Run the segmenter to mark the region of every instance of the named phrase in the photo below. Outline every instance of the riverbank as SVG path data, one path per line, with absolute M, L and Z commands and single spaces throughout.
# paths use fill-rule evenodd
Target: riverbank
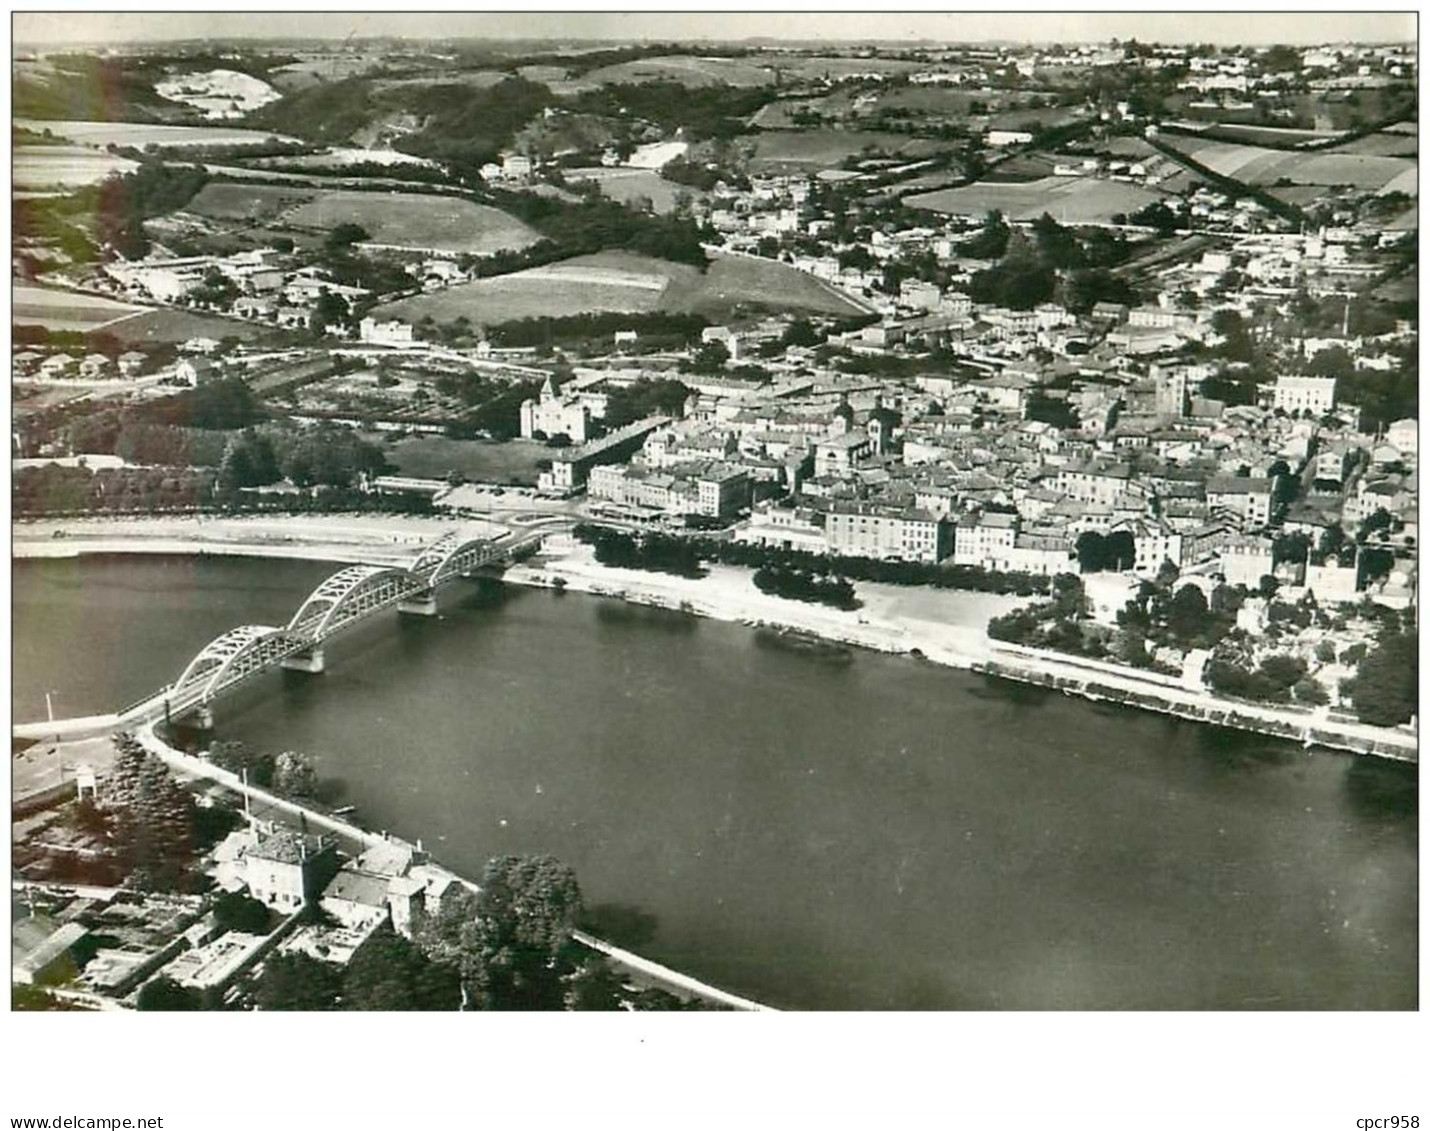
M 1329 718 L 1329 714 L 1227 700 L 1165 677 L 1061 654 L 999 644 L 986 636 L 987 621 L 1031 599 L 961 591 L 909 588 L 869 582 L 856 583 L 861 609 L 847 611 L 765 595 L 752 586 L 747 569 L 714 564 L 701 579 L 609 567 L 596 562 L 592 550 L 565 533 L 552 533 L 537 558 L 509 568 L 503 576 L 508 583 L 602 596 L 724 621 L 804 634 L 843 645 L 917 657 L 935 664 L 1043 686 L 1082 697 L 1346 751 L 1418 763 L 1418 734 L 1402 728 L 1381 728 Z M 41 558 L 113 553 L 208 553 L 382 564 L 409 562 L 421 546 L 453 528 L 451 520 L 400 516 L 297 516 L 272 518 L 95 520 L 27 523 L 16 527 L 12 545 L 15 558 Z M 33 737 L 64 733 L 62 720 L 53 725 L 21 724 L 13 732 Z M 507 527 L 469 522 L 463 527 L 501 532 Z
M 1095 701 L 1110 702 L 1194 721 L 1340 750 L 1418 764 L 1418 733 L 1402 728 L 1383 728 L 1331 718 L 1326 710 L 1286 708 L 1224 699 L 1174 678 L 1049 651 L 1002 644 L 986 636 L 987 620 L 1027 601 L 1021 598 L 943 590 L 916 589 L 862 582 L 855 587 L 864 607 L 850 612 L 768 596 L 753 589 L 747 570 L 716 565 L 701 579 L 601 566 L 587 547 L 555 537 L 548 542 L 556 552 L 506 572 L 508 581 L 604 596 L 760 627 L 772 627 L 871 650 L 912 655 L 931 663 L 1042 686 Z
M 238 776 L 196 756 L 182 752 L 162 741 L 148 725 L 136 731 L 136 738 L 147 751 L 157 757 L 182 779 L 211 781 L 247 798 L 248 805 L 301 822 L 306 827 L 325 829 L 360 850 L 399 840 L 388 833 L 375 833 L 342 818 L 248 784 Z M 612 965 L 640 978 L 643 982 L 700 999 L 721 1007 L 743 1011 L 773 1011 L 770 1007 L 710 985 L 582 931 L 573 931 L 575 941 L 604 956 Z M 429 865 L 475 892 L 480 888 L 472 881 L 432 860 Z
M 481 537 L 484 531 L 498 534 L 507 528 L 478 521 L 455 522 L 450 518 L 419 516 L 318 515 L 309 516 L 176 517 L 40 520 L 17 523 L 12 527 L 12 557 L 18 559 L 57 559 L 102 554 L 215 554 L 353 563 L 392 564 L 409 561 L 426 545 L 458 525 Z

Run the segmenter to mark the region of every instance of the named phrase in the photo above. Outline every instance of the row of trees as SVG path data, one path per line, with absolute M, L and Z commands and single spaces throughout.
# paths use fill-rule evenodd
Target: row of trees
M 186 513 L 200 510 L 231 514 L 250 513 L 322 514 L 348 512 L 363 513 L 431 514 L 434 506 L 428 497 L 406 493 L 385 494 L 348 487 L 316 485 L 305 491 L 251 494 L 219 489 L 219 472 L 209 468 L 146 468 L 94 469 L 49 465 L 16 471 L 12 483 L 12 508 L 16 516 L 32 518 L 78 514 L 135 514 Z
M 640 336 L 643 349 L 657 348 L 662 343 L 678 348 L 699 337 L 701 330 L 711 324 L 703 315 L 657 311 L 645 313 L 597 313 L 562 316 L 541 316 L 518 319 L 491 327 L 488 332 L 489 340 L 498 347 L 525 347 L 558 345 L 572 347 L 594 344 L 610 346 L 617 331 L 632 330 Z
M 787 550 L 730 540 L 691 539 L 703 559 L 757 569 L 762 567 L 809 572 L 818 576 L 836 575 L 849 579 L 908 585 L 1027 596 L 1050 592 L 1049 578 L 1022 572 L 997 572 L 974 566 L 885 560 L 815 554 L 807 551 Z
M 12 481 L 12 507 L 17 517 L 88 513 L 154 513 L 195 510 L 212 504 L 216 498 L 217 473 L 208 469 L 178 468 L 132 468 L 92 470 L 88 468 L 50 465 L 17 470 Z
M 701 561 L 804 574 L 820 578 L 831 576 L 901 585 L 926 585 L 938 588 L 1028 596 L 1051 591 L 1049 578 L 1019 571 L 1007 572 L 990 571 L 980 567 L 825 555 L 797 550 L 786 550 L 749 543 L 700 537 L 680 537 L 654 532 L 638 536 L 590 524 L 578 524 L 573 530 L 577 538 L 596 547 L 598 562 L 630 568 L 660 569 L 658 562 L 676 567 L 663 570 L 689 576 L 702 576 Z

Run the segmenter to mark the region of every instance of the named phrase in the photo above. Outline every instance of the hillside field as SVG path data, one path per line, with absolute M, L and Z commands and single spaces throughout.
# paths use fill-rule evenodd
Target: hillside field
M 756 135 L 750 169 L 754 172 L 788 168 L 806 170 L 836 167 L 867 149 L 912 157 L 923 157 L 949 148 L 933 140 L 913 138 L 896 134 L 867 131 L 826 130 L 768 131 Z
M 105 329 L 125 342 L 134 344 L 181 343 L 194 338 L 224 339 L 230 337 L 246 342 L 266 338 L 278 339 L 288 336 L 286 332 L 243 320 L 165 308 L 148 311 L 113 323 Z
M 213 145 L 236 146 L 250 144 L 257 146 L 266 145 L 273 139 L 290 142 L 295 140 L 269 131 L 224 127 L 175 126 L 124 122 L 54 120 L 44 121 L 17 119 L 14 124 L 40 134 L 48 129 L 54 136 L 64 138 L 77 144 L 103 147 L 111 144 L 142 148 L 149 145 L 172 147 L 192 145 Z
M 678 83 L 690 87 L 725 85 L 739 87 L 756 87 L 773 84 L 775 76 L 773 68 L 749 59 L 674 55 L 649 57 L 594 69 L 574 81 L 553 83 L 553 91 L 567 88 L 592 89 L 609 84 L 635 84 L 660 81 Z
M 288 187 L 214 182 L 205 185 L 184 208 L 185 212 L 215 220 L 242 220 L 250 222 L 271 222 L 290 209 L 308 202 L 317 195 L 318 190 L 300 187 Z
M 1340 152 L 1295 153 L 1197 138 L 1169 135 L 1165 139 L 1169 145 L 1216 173 L 1255 186 L 1270 186 L 1283 179 L 1302 185 L 1346 185 L 1369 191 L 1388 191 L 1392 188 L 1412 194 L 1417 191 L 1415 183 L 1416 161 L 1407 158 Z
M 19 189 L 75 188 L 98 183 L 112 173 L 128 173 L 138 168 L 137 162 L 81 146 L 30 146 L 20 145 L 12 150 L 12 188 Z
M 504 250 L 519 250 L 540 241 L 538 232 L 496 208 L 453 197 L 429 194 L 351 192 L 353 191 L 324 191 L 283 215 L 283 221 L 295 227 L 327 231 L 344 222 L 355 223 L 366 229 L 373 243 L 485 255 Z
M 127 319 L 148 309 L 99 296 L 35 286 L 15 282 L 12 291 L 12 325 L 41 326 L 51 330 L 76 331 L 86 332 L 103 328 L 122 319 Z
M 540 241 L 536 231 L 498 209 L 459 198 L 433 194 L 369 192 L 262 185 L 214 183 L 205 186 L 184 211 L 213 220 L 238 220 L 323 233 L 344 222 L 360 224 L 374 243 L 486 255 L 505 249 L 518 250 Z
M 595 312 L 646 313 L 660 308 L 663 294 L 674 278 L 699 275 L 695 268 L 620 252 L 604 252 L 496 277 L 477 280 L 432 293 L 412 297 L 378 307 L 374 316 L 415 322 L 428 315 L 440 323 L 465 316 L 475 324 L 492 325 L 529 317 L 546 316 L 556 317 Z
M 947 214 L 980 216 L 996 208 L 1012 221 L 1034 220 L 1046 212 L 1059 222 L 1071 224 L 1108 222 L 1117 214 L 1129 214 L 1161 198 L 1157 193 L 1128 183 L 1085 177 L 1048 177 L 1027 183 L 995 183 L 985 181 L 966 186 L 903 198 L 906 205 Z
M 667 293 L 661 308 L 720 317 L 742 304 L 752 304 L 778 310 L 848 316 L 864 313 L 857 304 L 823 281 L 784 263 L 738 255 L 716 255 L 697 287 L 687 290 L 684 282 L 678 280 Z
M 611 167 L 581 167 L 568 170 L 566 176 L 568 182 L 591 181 L 599 186 L 603 195 L 626 205 L 642 198 L 649 199 L 656 214 L 664 215 L 674 210 L 678 194 L 685 192 L 695 199 L 704 195 L 697 190 L 666 180 L 657 173 L 646 169 Z
M 1414 158 L 1418 157 L 1418 138 L 1414 133 L 1409 134 L 1386 131 L 1362 137 L 1331 147 L 1326 151 L 1331 153 Z
M 471 282 L 433 293 L 410 297 L 377 308 L 375 316 L 415 322 L 428 315 L 441 324 L 465 316 L 475 324 L 488 326 L 528 317 L 558 317 L 584 313 L 696 312 L 722 318 L 746 303 L 774 309 L 847 316 L 862 313 L 858 306 L 821 281 L 784 263 L 738 256 L 718 255 L 704 274 L 692 267 L 623 252 L 602 252 L 507 275 Z

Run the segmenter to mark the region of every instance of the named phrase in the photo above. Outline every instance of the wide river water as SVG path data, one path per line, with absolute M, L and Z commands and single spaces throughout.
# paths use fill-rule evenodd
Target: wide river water
M 774 644 L 749 629 L 574 595 L 463 582 L 445 591 L 439 619 L 380 617 L 330 645 L 325 675 L 271 674 L 217 707 L 217 732 L 269 750 L 305 750 L 366 824 L 423 840 L 439 860 L 473 877 L 497 853 L 550 852 L 573 865 L 603 933 L 675 968 L 775 1005 L 810 1008 L 1218 1008 L 1411 1009 L 1417 1007 L 1417 770 L 1063 697 L 896 657 L 860 652 L 847 661 Z M 43 717 L 46 688 L 62 716 L 110 711 L 173 679 L 204 642 L 236 623 L 282 624 L 315 583 L 338 567 L 317 563 L 213 558 L 89 558 L 14 565 L 14 715 L 21 720 Z

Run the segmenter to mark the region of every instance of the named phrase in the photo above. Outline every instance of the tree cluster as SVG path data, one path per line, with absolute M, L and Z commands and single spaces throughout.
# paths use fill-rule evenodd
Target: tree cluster
M 661 572 L 694 578 L 705 574 L 698 548 L 689 540 L 654 532 L 639 536 L 588 524 L 579 524 L 573 529 L 577 538 L 594 546 L 597 561 L 606 566 Z
M 577 96 L 568 105 L 573 112 L 592 114 L 619 120 L 627 117 L 652 122 L 668 134 L 680 130 L 689 140 L 728 139 L 747 133 L 746 119 L 776 97 L 778 93 L 773 86 L 748 88 L 727 86 L 719 83 L 693 87 L 669 80 L 635 84 L 609 84 Z
M 846 579 L 833 577 L 821 577 L 810 572 L 772 567 L 761 567 L 755 571 L 752 579 L 755 586 L 764 593 L 810 603 L 824 604 L 840 609 L 851 610 L 859 607 L 853 584 Z
M 240 741 L 215 741 L 210 748 L 207 756 L 214 765 L 240 776 L 247 775 L 247 781 L 253 786 L 290 797 L 302 799 L 315 797 L 319 782 L 315 768 L 308 756 L 292 751 L 285 751 L 277 755 L 252 749 Z
M 1264 659 L 1254 671 L 1237 662 L 1215 658 L 1207 663 L 1204 674 L 1206 684 L 1219 693 L 1239 698 L 1270 703 L 1285 703 L 1290 701 L 1293 688 L 1306 678 L 1306 663 L 1298 658 L 1281 655 L 1273 655 Z
M 658 216 L 628 208 L 619 203 L 597 195 L 584 197 L 575 204 L 555 197 L 524 193 L 492 192 L 496 204 L 533 227 L 555 246 L 557 258 L 591 254 L 612 248 L 706 269 L 709 260 L 703 249 L 705 231 L 692 220 L 676 215 Z
M 691 392 L 690 388 L 677 379 L 665 378 L 639 380 L 627 386 L 612 388 L 608 395 L 606 413 L 602 423 L 608 430 L 615 430 L 633 422 L 657 414 L 679 416 L 683 413 L 685 403 Z
M 1075 547 L 1081 572 L 1085 574 L 1107 571 L 1120 572 L 1131 569 L 1135 564 L 1135 540 L 1129 531 L 1116 531 L 1105 536 L 1096 531 L 1086 531 L 1078 537 Z

